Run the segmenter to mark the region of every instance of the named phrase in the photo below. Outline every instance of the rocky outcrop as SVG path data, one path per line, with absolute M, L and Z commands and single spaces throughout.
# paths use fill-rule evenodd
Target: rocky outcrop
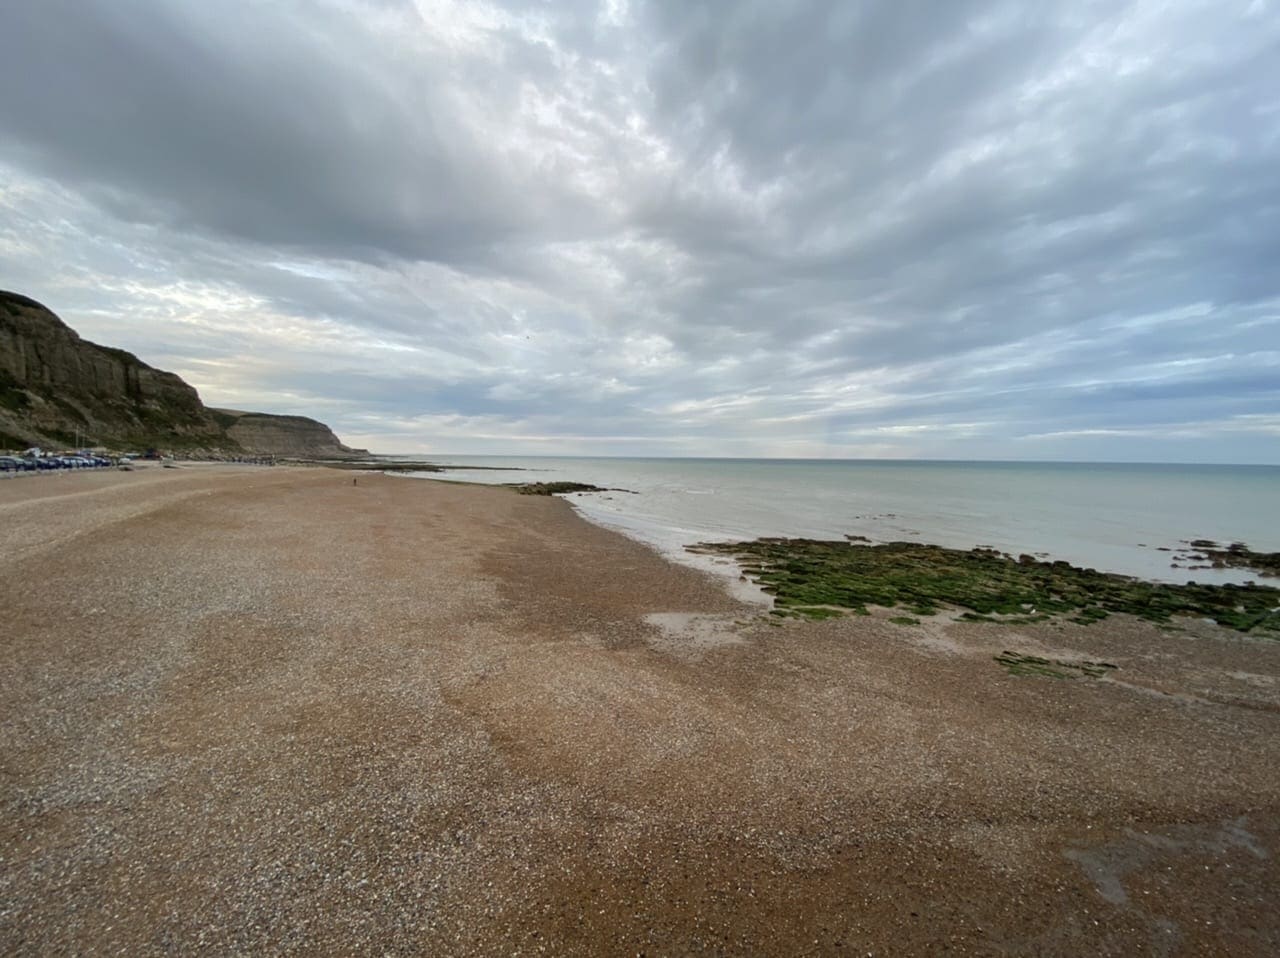
M 365 453 L 344 447 L 325 425 L 302 417 L 211 410 L 203 405 L 196 390 L 173 373 L 155 369 L 128 352 L 87 342 L 40 303 L 19 294 L 0 291 L 0 449 L 39 445 L 51 447 L 87 445 L 121 449 L 152 447 L 185 454 L 270 455 L 303 458 L 348 458 Z
M 214 416 L 224 426 L 227 436 L 248 454 L 295 458 L 346 459 L 369 456 L 367 451 L 353 449 L 343 445 L 329 427 L 318 421 L 306 417 L 278 415 L 223 409 L 210 409 Z

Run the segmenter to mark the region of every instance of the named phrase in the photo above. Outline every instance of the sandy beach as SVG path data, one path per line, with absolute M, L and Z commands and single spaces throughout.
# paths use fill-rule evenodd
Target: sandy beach
M 946 613 L 911 627 L 890 622 L 891 612 L 819 622 L 772 622 L 711 579 L 579 518 L 565 502 L 488 488 L 319 469 L 206 466 L 0 480 L 0 950 L 9 955 L 210 953 L 611 955 L 722 954 L 1273 955 L 1280 943 L 1280 643 L 1185 621 L 1178 633 L 1120 616 L 1094 626 L 957 623 Z M 1009 675 L 992 658 L 1003 650 L 1118 665 L 1105 679 L 1067 681 Z

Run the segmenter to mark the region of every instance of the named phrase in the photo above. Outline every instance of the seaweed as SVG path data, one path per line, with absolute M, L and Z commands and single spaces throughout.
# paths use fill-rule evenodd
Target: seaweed
M 1208 540 L 1192 540 L 1187 544 L 1201 551 L 1201 555 L 1189 557 L 1199 560 L 1208 560 L 1213 568 L 1241 568 L 1255 571 L 1265 577 L 1280 577 L 1280 552 L 1263 553 L 1252 550 L 1244 542 L 1234 542 L 1224 548 Z
M 704 543 L 690 548 L 696 552 L 733 556 L 740 562 L 744 573 L 775 598 L 776 610 L 814 619 L 814 610 L 842 609 L 865 613 L 869 605 L 904 610 L 916 616 L 930 615 L 944 607 L 964 609 L 965 620 L 1026 624 L 1061 616 L 1082 624 L 1096 623 L 1115 613 L 1127 613 L 1155 623 L 1168 623 L 1173 616 L 1200 616 L 1239 632 L 1280 632 L 1280 589 L 1257 585 L 1165 584 L 1077 567 L 1063 561 L 1043 561 L 1024 554 L 1016 559 L 990 549 L 965 551 L 909 542 L 868 545 L 839 541 L 776 538 L 734 543 Z
M 994 657 L 995 661 L 1004 666 L 1010 675 L 1025 676 L 1039 676 L 1059 679 L 1088 678 L 1099 678 L 1119 667 L 1107 662 L 1054 660 L 1006 650 Z
M 512 487 L 520 494 L 525 495 L 549 496 L 558 494 L 580 492 L 602 492 L 611 490 L 590 484 L 566 481 L 556 481 L 554 482 L 540 482 L 517 484 Z

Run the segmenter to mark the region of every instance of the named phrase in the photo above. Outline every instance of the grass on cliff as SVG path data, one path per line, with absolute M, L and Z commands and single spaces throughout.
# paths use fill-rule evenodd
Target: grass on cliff
M 37 301 L 21 294 L 5 290 L 0 290 L 0 307 L 12 315 L 16 315 L 20 309 L 27 309 L 46 310 L 44 306 Z
M 0 430 L 0 451 L 7 450 L 22 450 L 30 445 L 26 438 Z
M 775 614 L 808 618 L 827 617 L 833 608 L 866 614 L 868 605 L 904 610 L 914 615 L 931 615 L 946 607 L 961 607 L 967 620 L 1029 623 L 1060 615 L 1085 624 L 1099 621 L 1114 613 L 1126 613 L 1161 624 L 1178 615 L 1201 616 L 1238 631 L 1280 633 L 1280 589 L 1256 585 L 1219 585 L 1154 583 L 1072 566 L 1065 562 L 1043 562 L 1025 555 L 1015 559 L 992 550 L 954 550 L 931 545 L 898 542 L 874 546 L 838 541 L 763 539 L 752 542 L 701 544 L 695 551 L 732 556 L 742 563 L 744 573 L 775 597 Z
M 32 403 L 27 392 L 18 381 L 0 369 L 0 406 L 15 412 L 25 411 Z

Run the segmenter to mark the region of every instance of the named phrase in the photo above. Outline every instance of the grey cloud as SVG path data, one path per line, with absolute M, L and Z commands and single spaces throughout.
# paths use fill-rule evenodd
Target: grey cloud
M 205 389 L 323 414 L 363 435 L 424 444 L 432 427 L 459 442 L 471 426 L 508 438 L 562 436 L 575 451 L 785 452 L 807 442 L 843 455 L 870 442 L 911 455 L 1201 455 L 1280 459 L 1273 425 L 1280 335 L 1280 138 L 1280 14 L 1265 3 L 897 3 L 636 3 L 621 23 L 593 4 L 436 5 L 429 17 L 410 1 L 262 5 L 47 0 L 9 13 L 12 43 L 0 65 L 1 270 L 76 323 L 191 372 Z
M 86 3 L 53 0 L 19 6 L 7 14 L 9 35 L 22 37 L 1 60 L 0 110 L 10 154 L 82 186 L 121 217 L 144 220 L 162 218 L 179 227 L 213 230 L 255 241 L 358 256 L 464 260 L 479 248 L 527 229 L 529 213 L 504 165 L 456 115 L 461 107 L 450 99 L 448 70 L 391 51 L 356 18 L 319 5 L 237 6 L 148 2 Z M 510 83 L 550 66 L 526 50 Z

